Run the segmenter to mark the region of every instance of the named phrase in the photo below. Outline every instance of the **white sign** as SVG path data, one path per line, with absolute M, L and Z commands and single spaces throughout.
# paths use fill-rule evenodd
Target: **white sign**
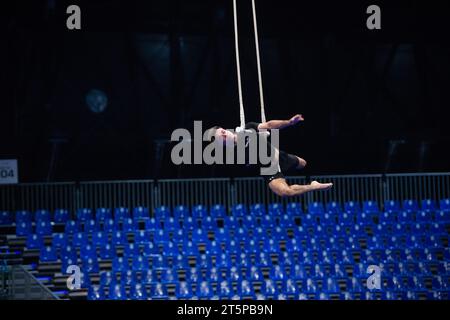
M 18 182 L 18 171 L 17 160 L 15 159 L 11 159 L 7 160 L 0 160 L 0 184 L 17 184 Z

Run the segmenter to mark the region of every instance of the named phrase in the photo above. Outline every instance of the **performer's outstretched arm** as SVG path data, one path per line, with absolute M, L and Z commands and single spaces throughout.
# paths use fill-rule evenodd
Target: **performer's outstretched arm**
M 299 113 L 288 120 L 269 120 L 271 121 L 264 122 L 258 125 L 258 129 L 282 129 L 286 127 L 294 125 L 301 121 L 304 121 L 304 118 Z

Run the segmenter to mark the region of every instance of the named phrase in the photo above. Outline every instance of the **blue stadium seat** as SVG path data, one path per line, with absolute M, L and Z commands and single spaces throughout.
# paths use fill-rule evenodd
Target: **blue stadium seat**
M 196 283 L 201 281 L 204 280 L 202 272 L 197 268 L 195 267 L 191 267 L 188 272 L 186 276 L 186 280 L 192 283 Z
M 170 209 L 166 206 L 161 206 L 154 209 L 154 218 L 159 220 L 163 220 L 171 215 L 170 213 Z
M 416 213 L 416 222 L 431 222 L 432 220 L 432 212 L 430 211 L 425 211 L 421 210 Z
M 177 298 L 182 299 L 191 299 L 193 295 L 192 288 L 190 284 L 188 282 L 184 281 L 181 281 L 176 284 L 175 294 Z
M 241 227 L 236 229 L 235 230 L 233 237 L 236 241 L 240 242 L 244 242 L 250 237 L 249 233 L 249 229 Z
M 0 225 L 11 225 L 13 222 L 12 213 L 11 213 L 7 211 L 0 211 Z
M 169 237 L 169 231 L 167 231 L 163 229 L 160 229 L 156 231 L 153 236 L 153 241 L 156 243 L 162 243 L 167 242 L 170 240 Z
M 216 242 L 221 243 L 225 242 L 226 243 L 230 241 L 230 234 L 228 230 L 228 228 L 218 228 L 215 233 L 214 238 Z
M 239 220 L 234 216 L 229 216 L 224 219 L 224 227 L 231 229 L 239 228 L 240 227 L 239 222 Z M 249 214 L 248 216 L 244 216 L 247 217 L 251 217 Z
M 148 269 L 149 269 L 149 262 L 147 257 L 139 255 L 140 256 L 134 256 L 132 262 L 132 269 L 136 271 L 144 271 Z
M 195 243 L 205 243 L 210 240 L 208 240 L 208 232 L 202 229 L 199 228 L 195 230 L 194 231 L 192 234 L 192 241 Z
M 76 215 L 77 221 L 83 222 L 87 220 L 93 219 L 92 212 L 92 210 L 88 208 L 77 209 Z
M 284 209 L 282 204 L 280 203 L 272 203 L 268 205 L 268 211 L 269 215 L 274 216 L 280 216 L 284 214 Z
M 76 233 L 80 231 L 80 227 L 78 222 L 74 220 L 70 220 L 66 222 L 65 227 L 65 233 L 68 234 L 72 234 Z
M 249 268 L 252 264 L 250 254 L 248 254 L 245 252 L 241 252 L 236 258 L 235 264 L 241 267 L 245 268 Z
M 202 255 L 197 256 L 196 261 L 196 267 L 201 269 L 205 269 L 209 270 L 210 269 L 212 265 L 212 261 L 211 256 L 204 254 L 200 254 Z
M 231 260 L 229 255 L 225 253 L 223 253 L 216 257 L 215 266 L 215 267 L 229 269 L 231 266 L 232 265 Z
M 147 242 L 143 244 L 143 256 L 148 257 L 153 256 L 151 255 L 159 254 L 159 250 L 157 246 L 152 242 Z
M 111 243 L 116 246 L 119 246 L 124 245 L 128 242 L 127 239 L 126 233 L 125 233 L 121 231 L 115 231 L 112 235 L 112 239 Z
M 213 241 L 208 242 L 206 246 L 206 253 L 209 255 L 219 255 L 223 252 L 221 247 L 218 241 L 213 240 Z
M 237 218 L 239 217 L 243 217 L 243 216 L 247 215 L 247 210 L 245 205 L 243 204 L 238 204 L 233 206 L 231 211 L 231 215 Z
M 149 231 L 153 231 L 161 229 L 161 225 L 159 221 L 161 221 L 154 218 L 149 218 L 151 219 L 145 219 L 145 229 Z
M 255 216 L 262 216 L 266 214 L 266 210 L 264 204 L 260 203 L 258 203 L 250 205 L 250 214 L 251 214 Z
M 99 229 L 99 228 L 96 221 L 92 219 L 90 220 L 85 221 L 84 226 L 84 232 L 88 233 L 92 233 L 98 231 Z
M 246 280 L 243 280 L 238 284 L 237 289 L 237 293 L 239 296 L 246 297 L 253 297 L 255 294 L 254 288 L 251 282 L 250 282 Z
M 173 217 L 177 219 L 184 219 L 191 216 L 190 213 L 190 211 L 188 207 L 183 205 L 179 205 L 173 208 Z M 167 219 L 167 216 L 166 217 Z
M 98 273 L 99 271 L 100 270 L 98 261 L 96 257 L 90 257 L 86 259 L 82 259 L 82 270 L 87 273 Z
M 164 221 L 164 229 L 167 231 L 171 231 L 178 230 L 180 227 L 179 220 L 176 219 L 172 217 L 167 217 Z
M 183 229 L 186 230 L 193 230 L 199 227 L 198 226 L 197 220 L 189 216 L 190 217 L 185 217 L 183 221 Z
M 198 254 L 199 253 L 197 244 L 192 242 L 193 241 L 188 241 L 183 244 L 183 253 L 188 256 L 197 256 Z
M 67 246 L 68 242 L 67 236 L 63 233 L 54 233 L 52 237 L 52 246 L 55 248 L 62 248 Z
M 421 209 L 424 211 L 428 212 L 435 211 L 437 207 L 437 206 L 434 200 L 429 199 L 425 199 L 421 201 Z
M 274 265 L 270 270 L 269 274 L 269 278 L 276 281 L 282 281 L 288 278 L 283 268 L 279 265 Z
M 440 210 L 435 213 L 435 221 L 441 223 L 446 223 L 450 222 L 450 210 L 446 211 L 447 210 Z
M 180 252 L 177 244 L 171 241 L 168 241 L 163 244 L 163 251 L 165 256 L 168 257 L 176 257 Z
M 50 222 L 52 219 L 51 213 L 47 210 L 44 210 L 43 209 L 35 211 L 34 216 L 35 223 L 36 222 L 44 221 L 46 222 Z
M 386 200 L 384 203 L 384 211 L 387 212 L 398 212 L 401 210 L 400 203 L 399 201 L 393 200 Z
M 215 230 L 217 227 L 216 218 L 210 217 L 212 216 L 206 216 L 204 219 L 200 220 L 200 226 L 206 230 Z
M 311 226 L 315 226 L 317 223 L 318 216 L 319 214 L 317 213 L 313 215 L 314 214 L 309 213 L 302 215 L 301 222 L 302 226 L 306 226 L 304 227 Z
M 380 223 L 395 223 L 397 220 L 397 216 L 395 212 L 384 212 L 380 214 L 379 219 Z
M 233 254 L 237 255 L 241 253 L 241 248 L 239 244 L 239 243 L 232 239 L 229 243 L 225 243 L 225 251 L 229 254 Z
M 114 257 L 112 264 L 112 270 L 115 272 L 123 272 L 128 270 L 129 268 L 129 263 L 127 258 L 121 257 L 116 257 L 118 256 Z
M 97 208 L 96 211 L 95 216 L 95 220 L 99 223 L 100 223 L 108 219 L 112 219 L 112 213 L 110 208 Z
M 279 241 L 283 241 L 288 240 L 288 235 L 286 229 L 282 228 L 277 226 L 271 229 L 270 230 L 270 235 L 274 240 Z
M 145 286 L 139 283 L 136 283 L 131 286 L 130 295 L 130 299 L 133 300 L 147 300 L 147 292 Z
M 150 288 L 150 295 L 152 299 L 167 299 L 168 297 L 167 288 L 161 283 L 154 283 L 156 284 L 152 284 Z
M 178 282 L 178 275 L 176 271 L 175 271 L 171 268 L 166 268 L 162 270 L 161 271 L 161 282 L 164 284 L 174 284 Z
M 43 235 L 35 234 L 28 234 L 26 242 L 26 245 L 27 249 L 40 249 L 44 246 L 44 242 L 42 236 Z
M 157 277 L 152 269 L 148 269 L 150 270 L 145 270 L 145 271 L 141 273 L 141 276 L 140 283 L 144 285 L 151 285 L 157 283 Z
M 95 286 L 90 286 L 88 289 L 87 299 L 90 300 L 105 300 L 105 296 L 103 288 L 101 286 L 93 285 Z
M 312 202 L 308 207 L 308 213 L 314 215 L 320 215 L 324 214 L 325 210 L 323 204 L 320 202 Z
M 23 221 L 16 224 L 16 235 L 19 236 L 28 236 L 31 232 L 32 234 L 32 226 L 31 222 Z
M 183 228 L 180 228 L 172 233 L 172 238 L 170 239 L 174 242 L 179 243 L 186 241 L 188 238 L 188 231 L 185 232 Z
M 370 201 L 365 201 L 363 202 L 363 206 L 362 211 L 368 213 L 376 213 L 380 212 L 377 202 L 368 200 Z
M 174 259 L 172 263 L 172 267 L 176 270 L 185 270 L 189 268 L 189 263 L 188 258 L 181 254 L 178 254 Z
M 400 211 L 402 212 L 398 213 L 397 218 L 398 222 L 403 223 L 411 223 L 415 221 L 414 216 L 411 212 L 405 211 Z
M 36 223 L 36 232 L 38 235 L 47 236 L 51 235 L 52 233 L 52 226 L 51 222 L 43 220 Z
M 210 299 L 214 294 L 213 289 L 211 285 L 208 281 L 201 281 L 201 282 L 197 284 L 196 290 L 196 294 L 199 298 L 203 298 Z
M 219 285 L 218 288 L 217 292 L 221 299 L 231 299 L 231 297 L 235 295 L 235 293 L 232 285 L 229 281 L 225 280 L 222 280 Z
M 109 289 L 109 299 L 112 300 L 126 300 L 127 298 L 126 289 L 125 287 L 121 285 L 116 283 L 112 283 Z
M 250 266 L 252 267 L 246 269 L 246 274 L 245 276 L 248 281 L 255 282 L 262 282 L 264 279 L 263 273 L 262 273 L 261 269 L 254 265 Z
M 134 220 L 131 218 L 127 218 L 122 220 L 122 231 L 128 233 L 132 233 L 136 230 L 139 230 L 139 225 L 138 220 Z
M 355 221 L 355 217 L 353 213 L 349 212 L 345 212 L 338 215 L 337 216 L 337 220 L 338 220 L 340 224 L 350 224 L 350 225 L 354 223 Z
M 326 212 L 331 213 L 338 214 L 342 213 L 342 208 L 341 208 L 339 203 L 335 201 L 331 201 L 326 204 Z
M 339 294 L 340 290 L 339 285 L 335 279 L 330 277 L 331 278 L 327 278 L 326 281 L 323 286 L 326 293 L 331 294 Z
M 22 222 L 31 223 L 32 221 L 32 216 L 31 212 L 25 210 L 21 210 L 16 212 L 16 216 L 15 219 L 16 225 L 20 224 Z
M 130 213 L 128 208 L 124 207 L 118 207 L 114 209 L 114 218 L 117 222 L 118 221 L 124 220 L 130 218 Z
M 439 202 L 439 206 L 440 210 L 449 212 L 450 210 L 450 198 L 446 198 L 448 199 L 441 199 Z
M 415 212 L 419 210 L 419 206 L 417 201 L 415 200 L 404 200 L 403 203 L 403 210 L 408 211 L 410 211 Z
M 78 260 L 75 258 L 68 258 L 66 257 L 61 259 L 61 273 L 66 274 L 67 270 L 69 266 L 78 265 Z
M 283 228 L 294 228 L 295 226 L 295 222 L 293 218 L 288 214 L 283 214 L 279 220 L 279 226 Z
M 108 243 L 108 234 L 105 232 L 101 231 L 97 231 L 92 233 L 92 244 L 95 246 L 102 246 Z
M 88 243 L 88 235 L 82 232 L 78 232 L 74 234 L 72 240 L 72 244 L 73 246 L 78 248 L 86 246 Z
M 356 214 L 360 213 L 361 211 L 361 207 L 360 209 L 359 203 L 353 201 L 349 201 L 344 203 L 344 211 L 346 212 L 350 212 Z
M 203 205 L 194 205 L 192 209 L 192 216 L 197 219 L 201 219 L 207 216 L 208 215 L 208 211 L 206 207 Z
M 292 216 L 299 216 L 304 213 L 303 212 L 301 203 L 293 202 L 288 202 L 286 206 L 286 213 Z
M 139 220 L 145 219 L 149 218 L 149 212 L 148 208 L 142 206 L 138 206 L 133 209 L 133 219 L 138 221 Z
M 96 259 L 97 257 L 96 247 L 90 244 L 87 244 L 87 245 L 80 248 L 80 257 L 83 259 L 87 259 L 89 258 Z
M 275 222 L 271 215 L 264 215 L 264 216 L 260 218 L 260 225 L 261 227 L 266 229 L 273 228 L 275 226 Z
M 210 216 L 216 219 L 217 218 L 224 218 L 227 214 L 224 206 L 219 204 L 216 204 L 212 206 L 210 210 Z
M 139 245 L 138 245 L 134 243 L 128 243 L 124 245 L 124 247 L 123 256 L 129 259 L 140 254 L 140 252 Z
M 116 279 L 115 274 L 109 271 L 104 271 L 100 272 L 100 285 L 103 287 L 109 287 L 112 283 L 116 282 Z
M 270 254 L 273 253 L 277 253 L 281 250 L 280 249 L 278 242 L 271 238 L 267 238 L 264 242 L 263 251 Z
M 255 228 L 257 223 L 256 218 L 255 216 L 251 215 L 247 215 L 242 218 L 242 226 L 248 229 L 252 229 Z M 235 218 L 231 216 L 225 220 L 225 226 L 230 229 L 238 228 L 239 227 L 239 223 Z
M 115 220 L 110 218 L 103 221 L 103 231 L 107 232 L 108 233 L 112 233 L 121 229 L 118 229 L 118 223 L 115 222 Z
M 72 260 L 76 261 L 77 259 L 77 253 L 76 248 L 70 245 L 65 246 L 67 247 L 61 248 L 60 252 L 60 256 L 61 260 Z
M 297 237 L 296 237 L 286 242 L 286 251 L 293 254 L 296 253 L 303 251 L 300 243 L 297 239 Z
M 255 258 L 255 262 L 257 266 L 262 267 L 271 267 L 272 265 L 272 261 L 270 255 L 264 252 L 260 252 Z
M 261 292 L 265 297 L 274 299 L 279 295 L 279 291 L 276 283 L 271 279 L 266 279 L 263 283 L 261 288 Z

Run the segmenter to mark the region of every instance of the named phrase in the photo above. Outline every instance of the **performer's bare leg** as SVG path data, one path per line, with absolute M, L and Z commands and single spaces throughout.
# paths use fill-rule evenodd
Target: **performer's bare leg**
M 332 187 L 332 183 L 320 183 L 316 181 L 311 182 L 311 184 L 307 185 L 300 185 L 296 184 L 292 185 L 288 185 L 284 178 L 278 178 L 273 180 L 269 184 L 269 188 L 276 194 L 283 197 L 292 196 L 297 196 L 303 194 L 307 192 L 321 190 L 327 190 Z

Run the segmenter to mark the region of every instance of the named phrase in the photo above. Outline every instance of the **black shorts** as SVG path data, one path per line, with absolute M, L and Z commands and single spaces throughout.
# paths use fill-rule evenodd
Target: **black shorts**
M 273 180 L 279 178 L 284 178 L 284 173 L 286 173 L 291 170 L 296 168 L 299 164 L 298 159 L 297 157 L 293 155 L 280 150 L 279 153 L 279 163 L 281 171 L 280 171 L 273 175 L 268 175 L 264 176 L 267 183 L 267 184 L 271 182 Z

